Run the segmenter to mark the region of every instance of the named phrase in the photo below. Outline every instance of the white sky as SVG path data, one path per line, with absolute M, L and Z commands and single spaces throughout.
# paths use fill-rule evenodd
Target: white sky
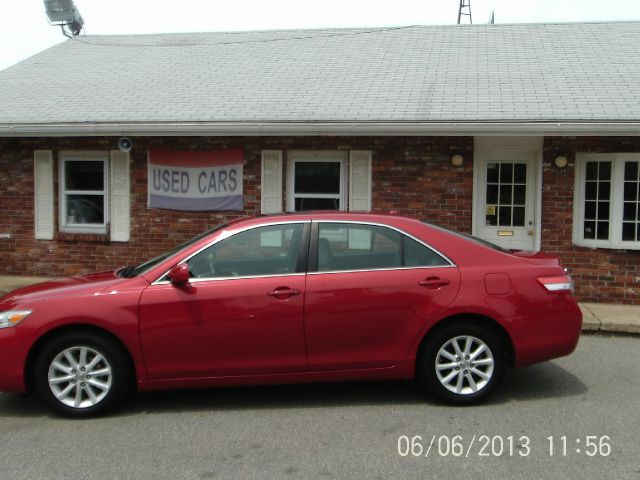
M 73 0 L 85 21 L 85 34 L 119 34 L 270 29 L 293 28 L 388 26 L 423 24 L 453 24 L 457 22 L 459 0 L 229 0 Z M 640 0 L 470 0 L 474 23 L 487 23 L 492 9 L 495 9 L 496 23 L 522 23 L 622 20 L 640 20 Z M 0 16 L 3 20 L 0 30 L 0 70 L 18 62 L 65 39 L 58 28 L 48 25 L 42 0 L 0 0 Z

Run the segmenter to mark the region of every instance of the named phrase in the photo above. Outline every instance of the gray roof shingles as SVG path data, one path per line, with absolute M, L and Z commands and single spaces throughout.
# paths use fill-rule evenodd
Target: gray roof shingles
M 88 122 L 249 122 L 380 121 L 403 122 L 490 121 L 640 121 L 640 22 L 391 27 L 385 28 L 104 36 L 82 36 L 71 39 L 0 72 L 0 124 Z

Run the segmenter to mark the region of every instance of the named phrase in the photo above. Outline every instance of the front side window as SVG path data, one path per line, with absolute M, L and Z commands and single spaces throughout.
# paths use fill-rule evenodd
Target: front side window
M 578 156 L 576 174 L 576 201 L 574 205 L 574 244 L 593 247 L 640 249 L 640 236 L 638 230 L 640 219 L 638 213 L 640 176 L 640 154 L 584 154 Z
M 297 223 L 259 227 L 241 232 L 216 243 L 197 254 L 187 262 L 193 277 L 199 278 L 241 277 L 291 274 L 296 272 L 298 257 L 302 236 L 303 224 Z
M 60 164 L 60 223 L 61 231 L 80 233 L 106 233 L 108 213 L 107 190 L 107 158 L 101 158 L 82 157 L 68 158 L 62 157 Z
M 442 266 L 449 265 L 449 262 L 428 247 L 397 231 L 383 226 L 360 224 L 326 223 L 319 223 L 317 249 L 317 265 L 318 271 L 339 271 L 400 268 L 407 267 Z

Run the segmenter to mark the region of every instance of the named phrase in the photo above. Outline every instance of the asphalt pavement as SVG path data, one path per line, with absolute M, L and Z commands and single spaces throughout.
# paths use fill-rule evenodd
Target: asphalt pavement
M 423 396 L 411 382 L 355 383 L 143 393 L 135 396 L 124 408 L 102 419 L 68 420 L 52 416 L 36 398 L 0 393 L 0 479 L 80 479 L 129 478 L 144 479 L 303 478 L 336 479 L 440 478 L 461 479 L 496 478 L 529 479 L 545 478 L 640 479 L 640 410 L 640 337 L 583 335 L 576 352 L 570 356 L 523 369 L 508 371 L 504 386 L 489 403 L 476 407 L 457 408 L 440 405 Z

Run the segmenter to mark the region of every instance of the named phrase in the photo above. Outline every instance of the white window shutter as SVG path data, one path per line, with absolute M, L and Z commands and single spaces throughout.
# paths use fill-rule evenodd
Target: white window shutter
M 53 158 L 51 150 L 34 150 L 34 199 L 35 239 L 52 240 L 54 235 L 54 201 L 53 178 Z
M 350 152 L 349 170 L 349 211 L 371 211 L 371 181 L 372 155 L 371 151 L 359 150 L 354 150 Z
M 127 242 L 130 238 L 130 170 L 129 153 L 116 150 L 111 150 L 110 156 L 110 240 L 116 242 Z
M 282 151 L 278 150 L 262 150 L 261 183 L 261 213 L 265 214 L 282 212 L 282 198 L 283 194 L 282 181 Z

